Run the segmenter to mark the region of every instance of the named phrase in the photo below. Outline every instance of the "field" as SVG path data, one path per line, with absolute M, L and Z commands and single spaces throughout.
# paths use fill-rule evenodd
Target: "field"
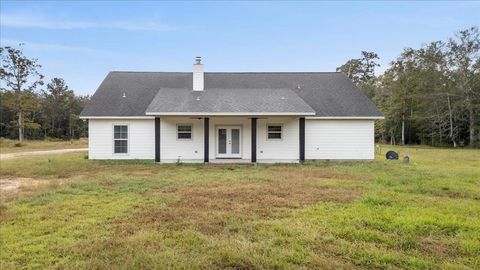
M 0 141 L 0 154 L 15 153 L 19 152 L 34 151 L 51 150 L 60 149 L 83 148 L 88 148 L 88 139 L 84 138 L 73 140 L 65 140 L 67 141 L 59 140 L 27 140 L 20 146 L 16 146 L 17 140 L 5 139 L 1 138 Z
M 156 165 L 149 162 L 91 161 L 85 159 L 85 152 L 1 161 L 1 178 L 18 183 L 18 187 L 2 192 L 0 210 L 0 269 L 38 268 L 79 269 L 160 269 L 168 268 L 205 269 L 229 268 L 234 269 L 373 269 L 480 269 L 480 151 L 425 148 L 394 148 L 411 157 L 410 164 L 384 160 L 385 145 L 376 160 L 371 162 L 323 162 L 298 165 L 263 165 L 247 167 L 218 167 L 199 165 Z

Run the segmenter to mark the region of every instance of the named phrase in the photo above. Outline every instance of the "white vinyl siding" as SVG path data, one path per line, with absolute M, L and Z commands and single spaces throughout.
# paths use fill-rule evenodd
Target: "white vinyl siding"
M 329 120 L 307 119 L 305 125 L 306 129 L 305 154 L 306 159 L 332 159 L 346 160 L 350 159 L 367 160 L 374 158 L 374 120 Z M 155 159 L 155 132 L 154 119 L 89 119 L 89 159 Z M 160 139 L 161 157 L 161 162 L 203 162 L 204 154 L 204 120 L 187 117 L 161 117 Z M 297 162 L 299 158 L 299 122 L 298 117 L 270 117 L 257 120 L 257 162 Z M 217 150 L 216 126 L 241 126 L 241 159 L 246 161 L 251 159 L 251 119 L 247 117 L 210 117 L 209 144 L 209 160 L 215 160 Z M 127 126 L 127 153 L 115 154 L 114 129 L 115 125 Z M 281 139 L 268 139 L 267 125 L 281 125 Z M 191 139 L 178 139 L 178 125 L 191 125 Z
M 154 120 L 152 119 L 140 119 L 136 120 L 116 119 L 103 120 L 97 119 L 88 119 L 89 129 L 89 159 L 155 159 Z M 115 151 L 114 126 L 127 126 L 128 132 L 127 153 L 116 154 Z
M 265 119 L 257 119 L 257 162 L 276 162 L 299 161 L 299 117 L 269 117 Z M 281 139 L 269 139 L 267 130 L 268 126 L 281 126 Z
M 374 158 L 374 120 L 313 120 L 307 119 L 305 131 L 305 159 L 328 159 L 351 160 L 369 160 Z
M 189 117 L 160 117 L 160 158 L 162 163 L 170 163 L 179 161 L 184 162 L 203 162 L 203 146 L 204 148 L 203 139 L 203 119 L 193 119 Z M 185 128 L 181 128 L 180 127 L 191 126 L 191 138 L 179 138 L 179 132 L 181 130 L 187 132 Z

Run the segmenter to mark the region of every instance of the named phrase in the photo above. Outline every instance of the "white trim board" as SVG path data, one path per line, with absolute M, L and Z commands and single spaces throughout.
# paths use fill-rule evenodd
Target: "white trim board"
M 382 120 L 386 118 L 383 116 L 314 116 L 312 117 L 305 117 L 305 119 L 310 119 L 329 120 Z
M 78 118 L 83 119 L 101 119 L 99 120 L 106 119 L 104 120 L 113 119 L 111 120 L 120 119 L 124 120 L 133 119 L 153 119 L 156 117 L 148 116 L 81 116 Z
M 154 119 L 154 116 L 215 116 L 280 116 L 306 116 L 305 119 L 343 120 L 341 119 L 366 120 L 382 120 L 386 118 L 383 116 L 312 116 L 316 113 L 276 113 L 262 112 L 234 113 L 230 112 L 218 113 L 181 112 L 178 113 L 172 112 L 147 112 L 145 116 L 80 116 L 79 119 L 126 119 L 124 120 L 133 119 Z

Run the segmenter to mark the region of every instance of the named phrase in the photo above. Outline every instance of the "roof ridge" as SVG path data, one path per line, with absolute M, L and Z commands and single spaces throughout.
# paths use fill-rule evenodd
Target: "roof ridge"
M 298 71 L 289 72 L 283 71 L 278 71 L 280 72 L 274 71 L 263 71 L 255 72 L 251 71 L 253 72 L 204 72 L 207 73 L 228 74 L 232 73 L 237 74 L 309 74 L 328 73 L 340 73 L 342 72 L 324 71 L 304 71 L 306 72 Z
M 289 72 L 283 71 L 275 72 L 277 71 L 260 71 L 258 72 L 254 71 L 250 71 L 244 72 L 246 71 L 236 72 L 235 71 L 229 72 L 220 72 L 214 71 L 210 72 L 206 71 L 205 73 L 208 73 L 213 74 L 211 73 L 220 74 L 341 74 L 341 72 L 331 71 L 308 71 L 304 72 L 300 71 Z M 114 71 L 110 71 L 110 73 L 163 73 L 172 74 L 176 73 L 181 74 L 189 74 L 193 72 L 180 72 L 182 71 L 177 72 L 173 71 L 174 72 L 164 71 L 120 71 L 116 70 Z
M 108 71 L 111 73 L 171 73 L 169 74 L 174 73 L 192 73 L 190 72 L 176 72 L 160 71 L 121 71 L 115 70 L 113 71 Z

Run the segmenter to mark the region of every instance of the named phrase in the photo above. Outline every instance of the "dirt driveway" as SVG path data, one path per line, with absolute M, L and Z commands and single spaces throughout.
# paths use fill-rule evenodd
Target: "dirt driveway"
M 88 148 L 76 148 L 72 149 L 67 149 L 49 150 L 43 151 L 23 152 L 4 154 L 0 154 L 0 160 L 5 160 L 19 158 L 23 157 L 38 156 L 54 154 L 60 154 L 64 153 L 77 152 L 88 151 Z
M 47 180 L 41 180 L 30 178 L 10 178 L 8 179 L 0 179 L 0 192 L 12 192 L 17 191 L 20 187 L 31 186 L 36 186 L 49 183 L 49 181 Z
M 0 200 L 5 199 L 9 196 L 14 194 L 18 191 L 22 190 L 27 192 L 32 191 L 37 191 L 41 188 L 47 188 L 52 185 L 61 185 L 65 183 L 66 179 L 38 179 L 23 177 L 16 177 L 12 178 L 0 179 Z

